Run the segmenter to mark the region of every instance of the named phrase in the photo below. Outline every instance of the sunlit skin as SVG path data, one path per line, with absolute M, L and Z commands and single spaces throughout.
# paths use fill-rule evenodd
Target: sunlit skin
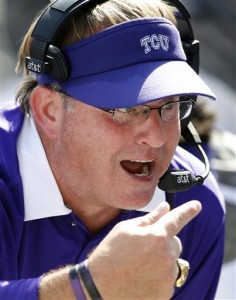
M 180 132 L 179 121 L 169 122 L 163 121 L 156 110 L 152 110 L 148 119 L 141 123 L 133 125 L 122 125 L 114 123 L 111 114 L 85 104 L 79 101 L 74 101 L 72 112 L 63 108 L 60 94 L 39 86 L 33 94 L 31 102 L 33 113 L 35 104 L 42 97 L 40 104 L 45 102 L 45 107 L 41 104 L 42 108 L 40 113 L 45 119 L 49 118 L 50 122 L 45 121 L 42 117 L 38 117 L 36 107 L 35 117 L 37 125 L 51 167 L 63 197 L 65 204 L 72 209 L 75 214 L 80 217 L 91 231 L 96 231 L 107 223 L 123 209 L 137 209 L 146 205 L 151 199 L 160 178 L 167 169 L 178 143 Z M 124 160 L 155 160 L 155 169 L 148 177 L 138 177 L 125 171 L 119 163 Z M 157 107 L 174 100 L 173 99 L 165 99 L 149 103 L 149 107 Z

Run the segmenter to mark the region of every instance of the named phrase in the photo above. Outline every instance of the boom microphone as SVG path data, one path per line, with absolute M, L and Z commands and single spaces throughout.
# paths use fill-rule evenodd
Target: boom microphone
M 197 148 L 203 158 L 205 166 L 205 171 L 203 175 L 193 175 L 190 171 L 184 170 L 175 170 L 167 171 L 162 177 L 159 182 L 158 187 L 162 190 L 168 193 L 182 192 L 188 190 L 197 185 L 202 184 L 207 177 L 210 171 L 210 166 L 209 161 L 206 154 L 201 146 L 201 140 L 195 128 L 191 122 L 190 122 L 184 130 L 182 134 L 186 141 Z

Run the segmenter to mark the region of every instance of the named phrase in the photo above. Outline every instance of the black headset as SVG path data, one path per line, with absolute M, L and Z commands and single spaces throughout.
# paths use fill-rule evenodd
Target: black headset
M 49 73 L 58 81 L 65 81 L 69 76 L 70 70 L 66 58 L 58 47 L 57 48 L 54 44 L 69 18 L 85 9 L 85 7 L 106 1 L 108 0 L 56 0 L 45 8 L 41 14 L 31 34 L 32 40 L 30 56 L 26 57 L 25 66 L 29 71 L 37 73 Z M 190 122 L 192 115 L 181 121 L 181 132 L 186 141 L 197 148 L 202 155 L 205 165 L 205 171 L 203 175 L 194 175 L 185 170 L 170 170 L 166 172 L 159 182 L 159 188 L 168 193 L 172 193 L 187 190 L 198 184 L 202 184 L 208 175 L 210 168 L 208 159 L 201 146 L 201 141 L 199 136 L 192 123 Z M 188 64 L 192 67 L 195 72 L 199 74 L 199 56 L 200 46 L 199 41 L 195 40 L 194 35 L 190 21 L 191 15 L 181 1 L 177 0 L 171 0 L 167 3 L 173 7 L 177 21 L 177 27 L 180 33 L 182 43 L 187 59 Z M 196 97 L 191 97 L 196 103 Z

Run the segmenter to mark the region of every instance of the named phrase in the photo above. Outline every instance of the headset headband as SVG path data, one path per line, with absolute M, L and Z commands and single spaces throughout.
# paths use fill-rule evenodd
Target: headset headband
M 184 7 L 183 3 L 178 0 L 171 0 L 169 4 L 174 7 L 178 10 L 176 14 L 177 23 L 177 27 L 180 33 L 182 42 L 183 48 L 187 57 L 187 61 L 189 65 L 193 68 L 196 73 L 199 74 L 199 58 L 200 44 L 198 40 L 195 40 L 193 30 L 190 21 L 191 16 L 189 12 L 185 6 Z

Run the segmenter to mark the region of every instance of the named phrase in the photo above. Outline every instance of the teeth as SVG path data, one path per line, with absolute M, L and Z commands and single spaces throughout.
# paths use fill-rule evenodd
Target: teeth
M 152 162 L 156 161 L 153 159 L 151 160 L 132 160 L 122 161 L 121 164 L 124 169 L 128 172 L 136 176 L 141 177 L 148 177 L 150 174 L 152 170 Z
M 147 164 L 146 164 L 144 165 L 143 165 L 142 169 L 142 173 L 135 174 L 136 176 L 141 177 L 145 177 L 149 175 L 149 169 Z
M 153 161 L 154 160 L 144 160 L 146 161 L 142 160 L 129 160 L 132 162 L 147 163 L 149 163 Z

